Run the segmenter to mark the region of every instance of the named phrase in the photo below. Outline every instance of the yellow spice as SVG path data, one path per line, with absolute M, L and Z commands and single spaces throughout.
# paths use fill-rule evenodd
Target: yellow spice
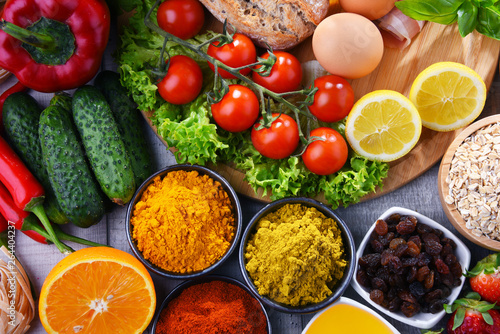
M 139 202 L 135 205 L 131 222 L 133 226 L 133 238 L 144 257 L 152 263 L 165 270 L 180 273 L 188 273 L 205 269 L 213 264 L 224 255 L 229 248 L 235 232 L 235 222 L 230 199 L 220 184 L 206 175 L 200 175 L 195 171 L 174 171 L 168 173 L 162 180 L 158 175 L 144 192 Z
M 334 220 L 326 217 L 316 209 L 297 204 L 289 204 L 259 220 L 255 234 L 250 238 L 245 250 L 246 268 L 260 294 L 278 302 L 294 306 L 300 306 L 320 302 L 332 294 L 331 289 L 343 276 L 347 262 L 344 258 L 344 248 L 341 236 L 341 232 Z

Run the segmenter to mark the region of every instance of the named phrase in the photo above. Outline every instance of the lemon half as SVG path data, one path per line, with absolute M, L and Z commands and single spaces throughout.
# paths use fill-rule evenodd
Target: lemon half
M 356 102 L 348 116 L 345 129 L 346 137 L 352 148 L 359 154 L 366 157 L 371 160 L 386 161 L 386 162 L 395 160 L 405 155 L 416 145 L 420 137 L 422 125 L 419 113 L 411 101 L 400 93 L 389 90 L 377 90 L 365 95 Z
M 477 118 L 483 109 L 486 100 L 487 92 L 485 84 L 481 77 L 473 70 L 465 65 L 454 62 L 439 62 L 430 66 L 420 73 L 412 84 L 409 97 L 416 107 L 420 114 L 423 126 L 436 131 L 452 131 L 463 127 L 469 124 Z

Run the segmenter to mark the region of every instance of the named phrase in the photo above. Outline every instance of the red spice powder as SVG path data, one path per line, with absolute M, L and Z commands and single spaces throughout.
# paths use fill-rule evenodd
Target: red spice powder
M 193 334 L 198 333 L 209 334 L 267 334 L 267 321 L 259 303 L 248 292 L 237 286 L 228 282 L 217 280 L 194 285 L 185 289 L 178 297 L 171 301 L 161 313 L 157 325 L 155 334 Z

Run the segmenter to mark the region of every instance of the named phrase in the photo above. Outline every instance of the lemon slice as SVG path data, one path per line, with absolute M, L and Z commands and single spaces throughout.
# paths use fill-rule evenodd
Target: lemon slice
M 487 92 L 485 84 L 481 77 L 472 69 L 462 64 L 453 62 L 441 62 L 431 65 L 419 74 L 413 83 L 410 92 L 409 98 L 415 105 L 421 116 L 423 126 L 438 131 L 452 131 L 463 127 L 469 124 L 477 118 L 483 109 L 485 103 Z
M 420 137 L 422 125 L 418 111 L 408 98 L 397 92 L 389 90 L 378 90 L 367 94 L 357 101 L 350 112 L 346 121 L 345 131 L 346 137 L 352 148 L 359 154 L 366 157 L 371 160 L 386 161 L 386 162 L 395 160 L 407 154 L 416 144 Z

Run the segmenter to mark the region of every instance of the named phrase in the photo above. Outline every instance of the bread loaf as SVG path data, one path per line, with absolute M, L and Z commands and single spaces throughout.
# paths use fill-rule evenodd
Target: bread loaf
M 236 31 L 244 34 L 251 38 L 258 45 L 264 47 L 270 46 L 275 50 L 283 50 L 288 49 L 296 45 L 312 34 L 315 28 L 326 15 L 329 7 L 329 0 L 213 0 L 199 0 L 218 20 L 222 22 L 226 19 L 228 23 L 235 27 Z

